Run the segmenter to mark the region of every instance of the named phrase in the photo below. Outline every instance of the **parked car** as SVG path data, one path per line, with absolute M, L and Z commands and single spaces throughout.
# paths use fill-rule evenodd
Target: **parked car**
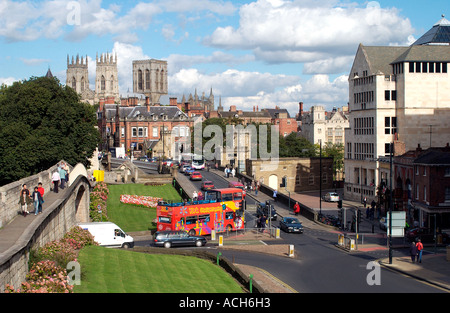
M 433 229 L 425 228 L 414 228 L 407 231 L 406 234 L 407 239 L 410 241 L 416 240 L 420 238 L 423 243 L 432 243 L 435 241 L 434 236 L 434 231 Z M 449 242 L 449 238 L 448 234 L 439 232 L 436 232 L 436 237 L 441 236 L 442 239 L 442 243 L 447 243 Z
M 203 181 L 201 187 L 202 190 L 207 190 L 214 189 L 215 187 L 213 182 L 211 181 Z
M 256 213 L 257 217 L 258 217 L 265 215 L 268 219 L 269 217 L 269 211 L 266 203 L 264 202 L 260 202 L 257 206 Z M 271 215 L 271 220 L 277 220 L 277 214 L 276 210 L 272 205 Z
M 202 180 L 202 176 L 200 172 L 196 171 L 192 172 L 190 176 L 190 180 Z
M 154 235 L 154 245 L 167 248 L 178 246 L 195 246 L 200 247 L 206 245 L 206 238 L 202 236 L 191 236 L 185 231 L 157 231 Z
M 291 217 L 283 217 L 283 218 L 279 223 L 281 231 L 282 230 L 286 232 L 303 233 L 303 227 L 301 223 L 297 218 Z
M 323 200 L 325 201 L 332 202 L 338 202 L 339 200 L 339 195 L 335 192 L 329 192 L 323 196 Z
M 184 173 L 186 176 L 190 176 L 192 172 L 196 171 L 192 168 L 191 167 L 187 167 L 184 172 Z

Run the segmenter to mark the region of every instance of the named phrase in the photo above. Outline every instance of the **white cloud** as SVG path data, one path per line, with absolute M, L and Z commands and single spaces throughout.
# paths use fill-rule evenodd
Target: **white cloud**
M 187 0 L 183 1 L 173 0 L 166 0 L 147 2 L 139 2 L 128 10 L 124 9 L 123 5 L 111 4 L 107 7 L 99 0 L 52 0 L 38 1 L 28 0 L 19 2 L 12 0 L 0 0 L 0 34 L 7 42 L 30 41 L 42 38 L 56 39 L 62 37 L 72 41 L 79 41 L 92 34 L 99 36 L 112 35 L 118 40 L 128 43 L 136 42 L 138 38 L 135 32 L 139 30 L 145 30 L 149 28 L 155 16 L 168 12 L 196 14 L 200 15 L 203 11 L 206 16 L 210 13 L 220 15 L 232 15 L 237 10 L 231 2 L 200 0 Z
M 251 49 L 259 59 L 271 63 L 294 62 L 314 62 L 320 60 L 324 60 L 337 56 L 347 56 L 354 53 L 357 46 L 361 42 L 367 45 L 385 45 L 407 41 L 408 36 L 413 32 L 409 19 L 401 17 L 398 10 L 394 8 L 383 8 L 372 5 L 361 7 L 350 5 L 337 1 L 315 1 L 313 7 L 311 1 L 278 1 L 259 0 L 242 6 L 240 10 L 240 20 L 239 27 L 235 28 L 231 26 L 219 27 L 208 37 L 204 39 L 204 43 L 214 47 L 229 49 Z
M 0 77 L 0 86 L 4 84 L 8 86 L 12 85 L 15 81 L 17 81 L 19 80 L 13 77 Z

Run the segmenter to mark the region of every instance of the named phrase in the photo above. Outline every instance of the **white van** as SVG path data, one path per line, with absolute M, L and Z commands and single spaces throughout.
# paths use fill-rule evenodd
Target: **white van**
M 78 224 L 81 228 L 87 230 L 94 236 L 94 240 L 101 246 L 109 247 L 113 247 L 132 248 L 134 245 L 134 239 L 130 236 L 125 233 L 120 227 L 115 224 L 111 222 L 93 222 L 89 223 L 82 223 Z

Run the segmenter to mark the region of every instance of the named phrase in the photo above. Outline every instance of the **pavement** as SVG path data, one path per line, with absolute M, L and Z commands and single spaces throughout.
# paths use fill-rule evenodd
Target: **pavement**
M 450 292 L 450 245 L 446 247 L 441 247 L 435 251 L 434 246 L 429 246 L 425 245 L 421 263 L 413 263 L 407 251 L 409 250 L 402 239 L 396 238 L 392 247 L 401 256 L 393 256 L 390 263 L 389 256 L 389 249 L 387 245 L 386 233 L 379 230 L 378 225 L 376 228 L 378 232 L 374 232 L 373 222 L 364 218 L 361 224 L 361 231 L 366 237 L 363 242 L 358 244 L 356 251 L 348 251 L 348 253 L 361 253 L 379 250 L 380 251 L 386 251 L 386 256 L 377 260 L 380 266 L 400 273 L 433 285 L 445 291 Z M 337 216 L 337 207 L 336 203 L 330 203 L 322 202 L 320 205 L 320 199 L 317 192 L 315 193 L 309 192 L 304 194 L 291 192 L 291 198 L 317 211 L 322 210 L 322 214 L 333 214 Z M 349 233 L 347 232 L 342 232 L 333 227 L 309 220 L 300 214 L 298 218 L 306 228 L 320 229 L 337 233 Z M 247 197 L 250 197 L 259 202 L 264 202 L 269 199 L 273 203 L 272 197 L 259 191 L 257 195 L 252 191 L 247 193 Z M 277 212 L 281 217 L 285 216 L 294 215 L 293 210 L 280 203 L 276 202 L 275 205 Z M 348 210 L 361 209 L 365 211 L 361 203 L 344 200 L 342 205 Z M 210 171 L 228 181 L 237 181 L 237 177 L 232 177 L 226 178 L 223 172 L 211 168 Z M 338 235 L 336 235 L 336 244 L 338 239 Z
M 25 217 L 19 213 L 20 209 L 19 204 L 17 204 L 17 209 L 18 215 L 9 223 L 0 229 L 0 260 L 4 256 L 6 256 L 7 251 L 11 249 L 13 250 L 15 245 L 22 241 L 22 237 L 26 234 L 27 231 L 35 231 L 30 228 L 37 227 L 45 218 L 51 212 L 47 210 L 51 205 L 66 198 L 69 189 L 67 186 L 63 189 L 59 189 L 58 193 L 45 189 L 42 213 L 35 216 L 34 211 L 34 207 L 31 203 L 31 208 L 27 209 L 30 213 Z

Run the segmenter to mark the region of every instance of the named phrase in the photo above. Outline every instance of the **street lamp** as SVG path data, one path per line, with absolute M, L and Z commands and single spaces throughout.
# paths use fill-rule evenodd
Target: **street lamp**
M 319 170 L 320 175 L 319 182 L 320 182 L 319 186 L 320 190 L 320 215 L 322 215 L 321 211 L 322 207 L 322 141 L 323 140 L 319 139 L 320 145 L 320 172 Z

